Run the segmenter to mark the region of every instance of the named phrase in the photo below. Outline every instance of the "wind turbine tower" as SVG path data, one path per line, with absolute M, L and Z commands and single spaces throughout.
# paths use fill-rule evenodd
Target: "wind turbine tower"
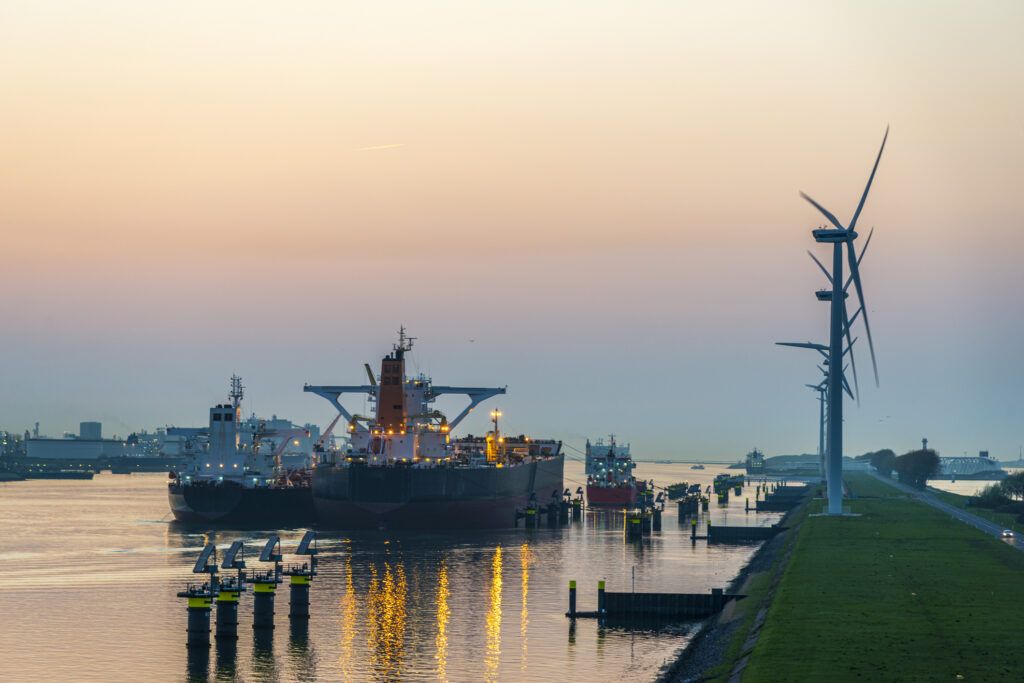
M 852 343 L 844 349 L 844 337 L 849 340 L 850 328 L 859 315 L 863 318 L 877 387 L 879 383 L 877 366 L 859 269 L 864 253 L 858 258 L 854 242 L 858 236 L 855 228 L 864 206 L 880 161 L 889 132 L 887 127 L 881 147 L 858 205 L 848 226 L 844 226 L 833 214 L 805 193 L 800 195 L 822 213 L 833 227 L 814 229 L 812 234 L 816 242 L 832 245 L 832 268 L 830 272 L 819 262 L 817 263 L 831 283 L 829 354 L 831 362 L 827 379 L 828 455 L 828 479 L 827 484 L 828 514 L 842 515 L 843 400 L 844 380 L 841 360 L 848 350 L 852 354 Z M 857 294 L 859 309 L 851 318 L 846 309 L 847 290 L 852 282 Z M 849 280 L 844 281 L 844 245 L 849 269 Z M 870 233 L 864 249 L 865 253 L 871 238 Z
M 823 380 L 817 385 L 808 384 L 804 385 L 813 389 L 819 393 L 820 408 L 819 419 L 819 446 L 818 450 L 820 471 L 823 477 L 828 480 L 829 463 L 827 459 L 827 449 L 826 444 L 827 424 L 826 399 L 829 375 L 833 366 L 830 361 L 829 346 L 810 342 L 775 342 L 780 346 L 808 349 L 818 352 L 823 358 L 823 365 L 817 366 L 824 376 Z M 853 399 L 854 394 L 845 378 L 845 366 L 841 371 L 843 390 Z M 853 339 L 847 349 L 848 353 L 852 345 Z
M 816 400 L 819 402 L 819 440 L 818 449 L 819 463 L 822 477 L 825 479 L 827 470 L 825 458 L 826 459 L 825 446 L 826 413 L 825 409 L 827 388 L 827 372 L 826 377 L 823 381 L 816 385 L 812 384 L 806 384 L 805 386 L 815 391 L 818 395 Z

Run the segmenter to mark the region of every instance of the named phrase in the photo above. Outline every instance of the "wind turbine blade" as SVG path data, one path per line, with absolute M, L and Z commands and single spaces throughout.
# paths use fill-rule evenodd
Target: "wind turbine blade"
M 854 315 L 848 320 L 847 327 L 852 329 L 852 326 L 860 315 L 863 309 L 862 308 L 858 308 Z
M 847 250 L 848 261 L 861 309 L 861 313 L 864 319 L 865 329 L 867 336 L 873 368 L 876 387 L 880 386 L 876 358 L 873 346 L 873 340 L 870 328 L 866 304 L 864 297 L 854 245 L 852 241 L 847 241 L 848 252 Z
M 865 254 L 873 236 L 874 227 L 872 227 L 866 240 L 864 246 L 857 259 L 858 268 L 863 261 Z M 851 274 L 847 280 L 844 287 L 844 292 L 848 290 L 853 278 Z
M 828 347 L 824 345 L 808 342 L 776 342 L 776 345 L 798 348 L 805 348 L 828 352 Z
M 864 246 L 860 253 L 858 257 L 858 267 L 862 262 L 869 246 L 872 238 L 873 237 L 874 227 L 872 227 L 869 232 L 868 237 L 866 238 Z
M 847 395 L 849 395 L 851 399 L 855 398 L 850 388 L 849 384 L 844 375 L 842 385 L 843 383 L 843 389 Z
M 856 399 L 858 407 L 860 406 L 859 399 L 859 382 L 856 370 L 855 357 L 852 352 L 854 340 L 851 337 L 851 328 L 852 322 L 849 317 L 844 301 L 843 312 L 845 327 L 845 332 L 852 370 L 854 381 L 854 385 L 856 389 Z
M 857 221 L 865 203 L 879 164 L 886 142 L 889 132 L 889 127 L 887 126 L 880 149 L 858 206 L 850 223 L 849 229 L 854 230 Z
M 808 250 L 807 253 L 810 257 L 817 265 L 823 273 L 830 283 L 832 283 L 833 279 L 831 274 L 829 272 L 816 256 L 812 252 Z
M 822 213 L 836 228 L 841 230 L 845 229 L 834 215 L 822 206 L 816 201 L 804 192 L 800 192 L 801 197 L 810 203 Z

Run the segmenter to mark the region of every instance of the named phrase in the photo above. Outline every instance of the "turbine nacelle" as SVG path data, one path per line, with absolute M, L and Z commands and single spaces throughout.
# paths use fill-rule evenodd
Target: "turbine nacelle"
M 834 243 L 851 242 L 858 237 L 856 231 L 848 229 L 839 229 L 819 228 L 812 231 L 812 235 L 817 242 L 822 243 Z
M 827 289 L 824 289 L 815 291 L 815 296 L 819 301 L 828 302 L 832 301 L 833 296 L 833 292 Z M 844 299 L 848 297 L 848 293 L 844 291 L 843 296 Z

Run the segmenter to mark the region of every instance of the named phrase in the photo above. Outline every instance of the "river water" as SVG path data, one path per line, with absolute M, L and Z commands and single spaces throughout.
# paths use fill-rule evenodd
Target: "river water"
M 928 486 L 941 490 L 965 496 L 975 496 L 980 494 L 983 489 L 998 482 L 998 480 L 967 480 L 961 479 L 956 481 L 948 480 L 928 480 Z M 1009 474 L 1013 474 L 1019 472 L 1024 471 L 1024 468 L 1010 467 L 1002 468 Z
M 203 680 L 289 681 L 326 680 L 365 681 L 647 681 L 689 641 L 694 625 L 644 630 L 601 627 L 593 620 L 580 620 L 572 629 L 566 617 L 568 580 L 579 581 L 579 610 L 596 608 L 596 581 L 604 578 L 610 591 L 636 591 L 701 592 L 726 585 L 750 558 L 756 547 L 691 545 L 688 527 L 679 525 L 673 504 L 667 507 L 662 531 L 637 542 L 623 540 L 621 516 L 588 512 L 584 524 L 556 530 L 515 530 L 468 534 L 337 533 L 321 537 L 320 574 L 313 582 L 308 632 L 293 632 L 289 626 L 287 585 L 277 595 L 277 625 L 271 643 L 253 644 L 250 593 L 240 607 L 238 645 L 234 652 L 211 650 L 207 659 L 187 655 L 185 602 L 175 594 L 196 578 L 190 571 L 200 548 L 209 540 L 222 547 L 237 539 L 246 540 L 251 569 L 267 532 L 280 531 L 287 563 L 303 530 L 221 531 L 207 535 L 184 530 L 169 522 L 165 474 L 112 475 L 104 473 L 89 481 L 38 480 L 0 484 L 0 519 L 5 532 L 0 551 L 0 680 L 148 681 Z M 677 481 L 708 483 L 724 467 L 712 465 L 698 472 L 686 464 L 638 464 L 637 475 L 664 485 Z M 744 513 L 744 498 L 733 498 L 727 507 L 710 506 L 713 524 L 773 524 L 780 515 Z M 574 490 L 584 479 L 581 462 L 566 461 L 566 486 Z

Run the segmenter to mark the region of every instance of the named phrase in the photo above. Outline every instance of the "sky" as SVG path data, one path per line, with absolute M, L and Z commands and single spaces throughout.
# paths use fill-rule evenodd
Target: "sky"
M 859 227 L 877 229 L 861 270 L 882 381 L 874 388 L 865 347 L 858 350 L 862 402 L 846 404 L 846 453 L 914 448 L 924 436 L 941 454 L 1015 457 L 1024 441 L 1024 283 L 1019 195 L 1024 172 L 1024 5 L 1018 2 L 456 2 L 65 2 L 5 0 L 0 15 L 0 428 L 22 431 L 38 419 L 45 434 L 75 431 L 80 420 L 102 420 L 106 435 L 159 426 L 204 424 L 208 406 L 225 398 L 231 373 L 244 376 L 248 410 L 325 424 L 333 417 L 329 403 L 301 390 L 304 383 L 360 383 L 394 341 L 400 324 L 417 337 L 411 368 L 444 384 L 509 387 L 490 407 L 502 408 L 505 430 L 563 439 L 572 445 L 614 431 L 641 458 L 734 460 L 756 446 L 770 454 L 815 451 L 818 403 L 806 383 L 818 380 L 811 352 L 776 347 L 777 340 L 826 341 L 828 312 L 812 293 L 825 282 L 805 251 L 828 257 L 808 232 L 824 221 L 797 193 L 804 189 L 846 221 L 852 216 L 887 124 L 892 132 Z M 487 425 L 480 409 L 463 425 L 479 434 Z

